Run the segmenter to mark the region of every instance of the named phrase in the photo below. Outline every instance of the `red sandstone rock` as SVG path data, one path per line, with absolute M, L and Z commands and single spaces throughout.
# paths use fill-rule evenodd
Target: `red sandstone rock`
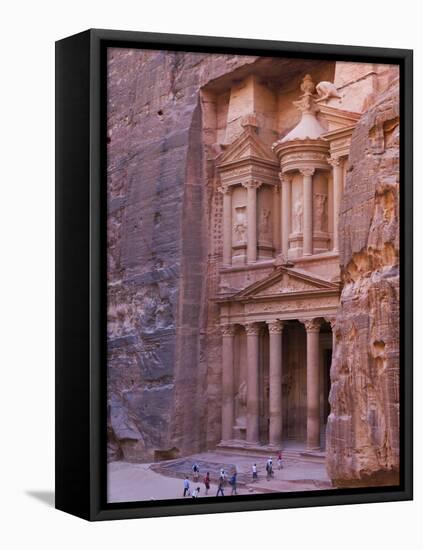
M 340 258 L 343 286 L 340 305 L 336 319 L 336 350 L 331 369 L 330 413 L 327 430 L 327 466 L 330 477 L 337 486 L 395 484 L 399 482 L 399 162 L 399 81 L 395 81 L 362 118 L 355 130 L 352 139 L 349 165 L 340 216 Z

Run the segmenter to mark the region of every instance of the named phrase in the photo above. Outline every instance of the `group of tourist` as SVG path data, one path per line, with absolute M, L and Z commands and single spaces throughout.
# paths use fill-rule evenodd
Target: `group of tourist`
M 269 482 L 274 476 L 273 461 L 272 457 L 269 457 L 266 462 L 265 468 L 266 472 L 266 478 Z M 255 462 L 252 466 L 252 481 L 257 483 L 258 479 L 258 472 L 257 465 Z M 280 451 L 277 458 L 278 469 L 281 470 L 283 467 L 283 463 L 282 452 Z
M 223 467 L 220 471 L 218 486 L 216 496 L 225 496 L 224 491 L 228 482 L 231 487 L 231 495 L 237 495 L 237 471 L 234 469 L 231 476 L 228 481 L 227 473 Z M 188 476 L 186 476 L 183 483 L 183 497 L 190 496 L 193 498 L 197 498 L 200 493 L 200 486 L 197 486 L 191 493 L 190 486 L 190 482 Z M 205 490 L 205 496 L 208 496 L 211 485 L 210 473 L 208 471 L 203 479 Z M 198 483 L 200 472 L 199 466 L 196 462 L 192 467 L 192 477 L 194 483 Z
M 228 483 L 231 488 L 231 495 L 237 495 L 237 472 L 234 468 L 231 475 L 228 480 L 228 475 L 224 468 L 221 468 L 219 476 L 218 485 L 216 496 L 225 496 L 225 490 Z M 199 497 L 200 493 L 200 488 L 199 484 L 191 493 L 189 477 L 186 476 L 183 483 L 183 497 L 190 496 L 193 498 Z M 266 462 L 266 478 L 269 482 L 274 475 L 273 468 L 273 461 L 272 457 L 269 457 Z M 199 483 L 200 471 L 198 464 L 194 463 L 192 467 L 192 479 L 195 484 Z M 202 480 L 205 488 L 205 496 L 208 496 L 211 485 L 210 473 L 208 471 Z M 258 472 L 257 465 L 255 462 L 252 466 L 252 482 L 258 482 Z M 280 451 L 277 458 L 278 470 L 282 469 L 283 465 L 282 452 Z

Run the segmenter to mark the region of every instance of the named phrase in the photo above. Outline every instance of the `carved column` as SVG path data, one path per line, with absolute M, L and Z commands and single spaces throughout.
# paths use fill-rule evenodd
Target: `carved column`
M 320 449 L 320 391 L 319 368 L 319 342 L 320 322 L 316 319 L 312 319 L 303 321 L 307 334 L 307 449 Z
M 333 251 L 338 252 L 339 250 L 339 242 L 338 227 L 339 211 L 342 194 L 343 182 L 343 173 L 342 162 L 339 158 L 331 157 L 327 160 L 333 169 Z
M 257 190 L 260 186 L 260 182 L 252 180 L 243 185 L 247 188 L 247 263 L 254 263 L 257 259 Z
M 291 224 L 291 177 L 286 174 L 280 174 L 281 186 L 281 232 L 282 254 L 286 260 L 288 258 L 289 242 L 289 236 Z
M 232 261 L 232 190 L 230 186 L 223 186 L 218 189 L 223 195 L 223 265 L 231 265 Z
M 258 323 L 250 323 L 245 326 L 247 337 L 247 429 L 246 438 L 247 442 L 257 444 L 259 441 L 259 343 L 260 327 Z
M 281 215 L 279 193 L 280 191 L 279 186 L 275 185 L 273 188 L 273 240 L 274 253 L 275 257 L 278 255 L 281 246 L 280 241 L 281 230 L 280 229 L 280 213 Z
M 280 448 L 282 441 L 282 349 L 282 334 L 284 325 L 282 321 L 277 320 L 268 322 L 270 351 L 269 362 L 269 416 L 270 420 L 269 429 L 269 444 L 274 445 Z
M 231 325 L 222 326 L 222 441 L 227 441 L 233 439 L 233 427 L 235 418 L 234 407 L 234 343 L 235 327 Z
M 306 168 L 299 170 L 303 176 L 303 255 L 312 255 L 313 251 L 313 179 L 313 175 L 315 171 L 313 168 Z

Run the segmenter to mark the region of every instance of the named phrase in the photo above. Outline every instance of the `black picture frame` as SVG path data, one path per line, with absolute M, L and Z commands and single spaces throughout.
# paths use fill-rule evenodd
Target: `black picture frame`
M 412 362 L 413 358 L 412 293 L 412 87 L 413 55 L 411 50 L 240 39 L 91 29 L 56 42 L 56 434 L 56 508 L 88 520 L 100 520 L 317 506 L 412 500 L 412 437 L 413 427 Z M 401 361 L 401 484 L 396 488 L 342 489 L 297 493 L 257 495 L 245 497 L 204 498 L 197 501 L 167 501 L 106 504 L 106 262 L 105 129 L 106 125 L 105 52 L 109 46 L 252 55 L 302 57 L 399 64 L 400 70 L 401 200 L 400 213 L 401 325 L 400 329 Z

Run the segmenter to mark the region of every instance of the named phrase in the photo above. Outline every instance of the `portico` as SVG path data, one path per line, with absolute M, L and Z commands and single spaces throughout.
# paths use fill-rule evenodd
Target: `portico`
M 311 280 L 295 273 L 292 269 L 280 266 L 267 280 L 252 285 L 229 300 L 221 300 L 222 318 L 226 321 L 222 328 L 224 342 L 223 365 L 223 380 L 230 381 L 224 384 L 224 405 L 222 409 L 222 443 L 244 444 L 248 446 L 266 445 L 277 449 L 283 447 L 283 441 L 292 440 L 305 444 L 308 450 L 320 449 L 322 431 L 326 422 L 328 410 L 326 404 L 329 385 L 328 373 L 332 351 L 332 335 L 330 322 L 337 304 L 339 289 L 338 284 L 325 281 Z M 286 290 L 281 301 L 277 293 L 282 284 Z M 308 318 L 303 308 L 306 300 L 309 304 Z

